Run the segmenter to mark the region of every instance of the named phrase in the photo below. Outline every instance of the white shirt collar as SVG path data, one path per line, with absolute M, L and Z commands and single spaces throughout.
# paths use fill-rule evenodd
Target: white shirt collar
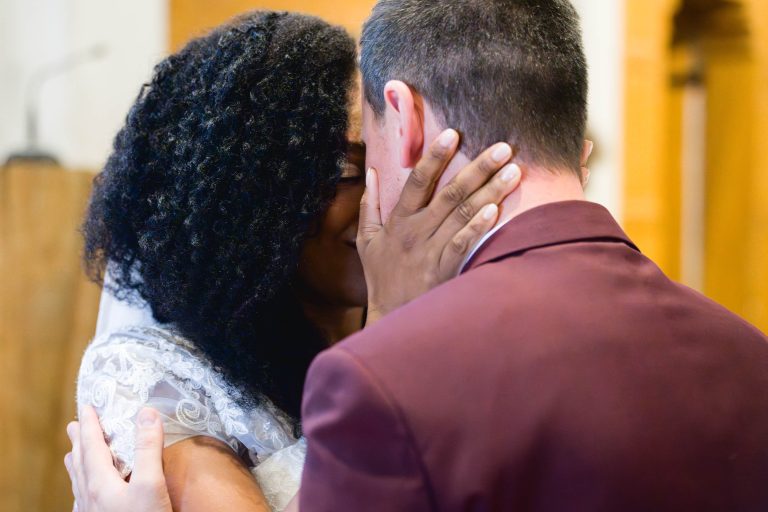
M 464 271 L 466 266 L 479 249 L 495 234 L 512 219 L 511 218 L 503 221 L 499 223 L 480 239 L 480 241 L 476 244 L 465 258 L 459 270 L 459 274 Z

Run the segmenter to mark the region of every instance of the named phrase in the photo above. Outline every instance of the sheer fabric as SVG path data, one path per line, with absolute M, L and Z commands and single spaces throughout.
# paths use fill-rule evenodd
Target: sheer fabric
M 282 412 L 270 404 L 245 406 L 242 393 L 226 381 L 191 343 L 173 331 L 171 327 L 158 324 L 145 307 L 120 302 L 109 294 L 102 302 L 97 335 L 84 354 L 78 379 L 77 401 L 79 405 L 93 405 L 97 410 L 117 468 L 125 478 L 132 470 L 134 461 L 136 417 L 141 407 L 150 406 L 160 413 L 164 425 L 165 446 L 199 435 L 210 436 L 224 443 L 248 462 L 264 493 L 274 510 L 282 510 L 298 490 L 306 449 L 304 442 L 294 437 L 288 420 Z

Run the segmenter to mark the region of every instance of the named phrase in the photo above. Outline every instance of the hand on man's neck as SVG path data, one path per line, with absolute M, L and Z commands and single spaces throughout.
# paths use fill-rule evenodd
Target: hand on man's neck
M 524 212 L 542 205 L 557 202 L 575 200 L 585 200 L 583 185 L 575 172 L 565 169 L 551 169 L 512 160 L 522 169 L 522 180 L 517 190 L 505 199 L 500 206 L 500 213 L 497 225 L 501 225 Z M 472 161 L 462 153 L 458 153 L 443 174 L 437 188 L 439 189 L 446 185 L 461 169 Z
M 522 179 L 518 189 L 505 199 L 500 206 L 500 212 L 496 226 L 504 225 L 508 221 L 526 211 L 542 205 L 557 202 L 575 200 L 585 200 L 583 184 L 576 172 L 563 168 L 550 168 L 513 159 L 512 161 L 520 166 L 522 173 Z M 424 133 L 422 140 L 434 140 L 444 129 L 443 123 L 439 120 L 429 102 L 421 100 L 420 104 L 423 110 L 422 119 Z M 444 186 L 463 168 L 472 161 L 462 152 L 458 152 L 444 172 L 437 186 L 438 190 Z
M 367 102 L 363 106 L 364 137 L 368 145 L 370 160 L 381 167 L 381 194 L 382 218 L 386 221 L 397 201 L 409 174 L 428 148 L 427 142 L 436 140 L 446 127 L 446 120 L 436 114 L 431 104 L 405 83 L 397 80 L 390 80 L 384 88 L 385 112 L 379 118 Z M 517 190 L 501 203 L 497 226 L 502 225 L 523 212 L 545 204 L 564 201 L 585 199 L 582 182 L 578 174 L 566 168 L 550 168 L 516 158 L 511 161 L 520 166 L 522 173 L 522 180 Z M 453 159 L 438 183 L 437 190 L 443 187 L 472 161 L 460 151 Z M 582 161 L 586 161 L 588 154 L 582 154 Z

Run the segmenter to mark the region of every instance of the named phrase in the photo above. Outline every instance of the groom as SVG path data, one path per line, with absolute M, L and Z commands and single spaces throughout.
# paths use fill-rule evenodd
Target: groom
M 309 447 L 300 495 L 301 511 L 459 511 L 470 510 L 573 511 L 768 511 L 768 341 L 757 329 L 695 292 L 672 282 L 634 246 L 603 207 L 583 201 L 579 164 L 586 117 L 587 73 L 576 12 L 567 0 L 380 0 L 363 29 L 360 52 L 364 91 L 364 134 L 371 173 L 361 223 L 377 226 L 379 208 L 386 222 L 407 176 L 425 150 L 425 144 L 448 125 L 464 132 L 462 151 L 442 177 L 439 188 L 484 147 L 497 140 L 509 140 L 519 151 L 515 157 L 524 174 L 520 187 L 503 203 L 498 230 L 478 247 L 461 274 L 319 356 L 310 369 L 305 390 L 303 426 Z M 387 249 L 369 227 L 358 240 L 362 260 Z M 378 282 L 399 268 L 395 260 L 389 268 L 366 269 L 375 314 Z

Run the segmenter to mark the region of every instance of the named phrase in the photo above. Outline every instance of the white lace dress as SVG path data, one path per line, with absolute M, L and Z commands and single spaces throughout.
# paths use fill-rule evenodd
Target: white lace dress
M 77 401 L 79 405 L 89 404 L 97 409 L 117 467 L 125 477 L 132 471 L 134 459 L 135 419 L 142 406 L 150 406 L 159 411 L 163 420 L 166 446 L 194 436 L 209 436 L 224 442 L 251 464 L 252 471 L 273 509 L 282 510 L 298 490 L 306 451 L 304 440 L 295 438 L 284 415 L 277 409 L 269 405 L 245 408 L 240 405 L 241 393 L 225 381 L 195 347 L 182 337 L 165 328 L 140 326 L 123 328 L 97 336 L 87 349 L 83 358 L 78 380 Z

